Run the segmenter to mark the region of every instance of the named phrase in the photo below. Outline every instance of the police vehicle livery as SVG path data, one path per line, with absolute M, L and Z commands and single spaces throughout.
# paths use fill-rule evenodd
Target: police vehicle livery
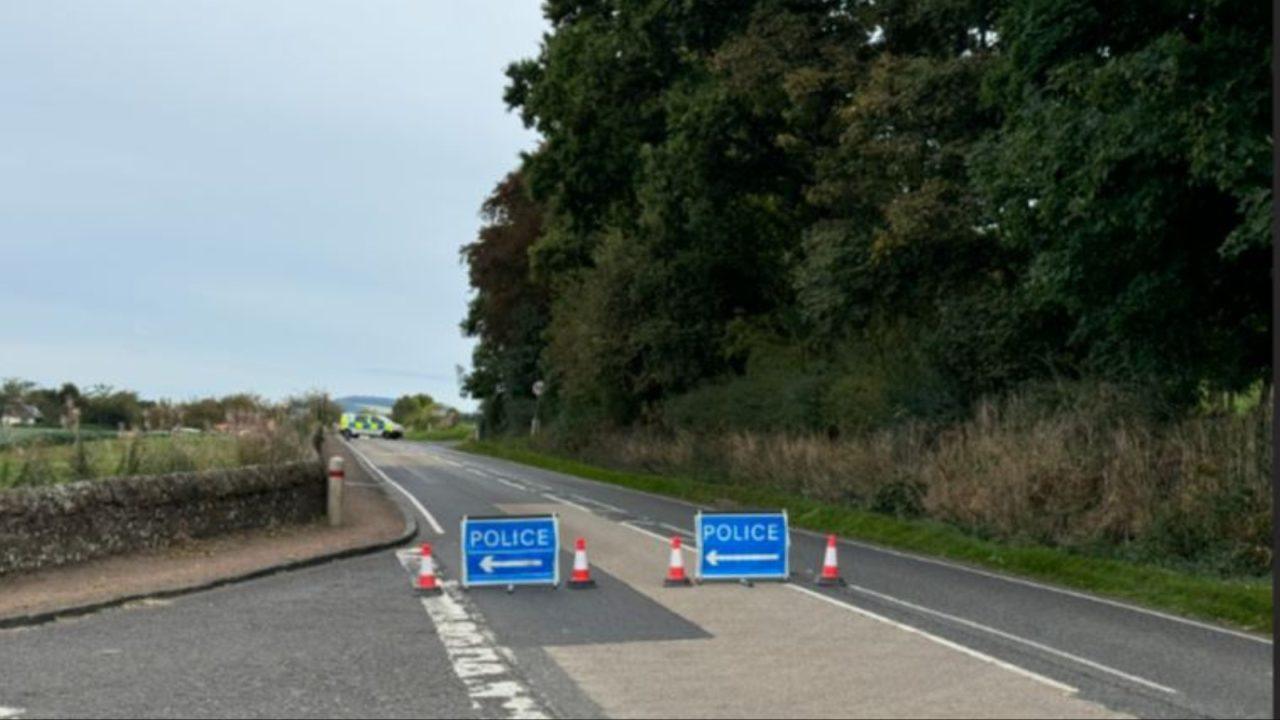
M 383 416 L 370 413 L 343 413 L 340 419 L 339 430 L 342 435 L 349 439 L 363 436 L 396 439 L 403 437 L 404 431 L 403 426 Z

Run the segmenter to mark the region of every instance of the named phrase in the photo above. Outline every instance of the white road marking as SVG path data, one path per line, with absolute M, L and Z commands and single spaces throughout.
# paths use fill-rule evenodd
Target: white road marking
M 670 544 L 670 538 L 660 535 L 645 528 L 626 522 L 619 522 L 622 526 L 643 534 L 665 544 Z M 682 543 L 681 548 L 685 551 L 696 555 L 698 548 Z
M 445 649 L 455 673 L 465 687 L 475 709 L 483 716 L 535 720 L 549 717 L 527 686 L 516 675 L 511 667 L 513 655 L 510 650 L 497 644 L 496 640 L 484 625 L 482 616 L 457 595 L 457 585 L 454 580 L 442 584 L 442 594 L 422 598 L 422 602 Z
M 572 497 L 581 502 L 597 506 L 605 510 L 621 514 L 630 514 L 628 511 L 601 501 L 575 494 L 571 494 Z
M 418 499 L 393 480 L 352 445 L 344 439 L 344 443 L 365 467 L 397 490 L 407 498 L 428 522 L 437 535 L 444 535 L 445 531 L 434 517 Z
M 26 710 L 21 708 L 16 708 L 0 706 L 0 720 L 4 720 L 10 718 L 15 718 L 25 714 Z
M 540 494 L 545 498 L 554 502 L 560 503 L 593 515 L 596 514 L 591 509 L 567 499 L 544 492 Z
M 910 608 L 915 611 L 932 615 L 954 623 L 985 632 L 1094 669 L 1155 690 L 1171 694 L 1178 692 L 1174 689 L 1157 683 L 1064 651 L 972 621 L 946 613 L 928 608 L 859 586 L 850 584 L 848 588 L 884 601 Z
M 693 536 L 693 532 L 667 523 L 660 522 L 659 525 L 664 528 L 678 534 L 692 538 Z
M 840 537 L 839 542 L 873 551 L 946 567 L 956 570 L 1065 595 L 1175 622 L 1268 645 L 1273 645 L 1273 639 L 1245 631 L 1237 630 L 1167 613 L 1118 600 L 1088 594 L 1031 580 L 1006 575 L 944 560 L 893 549 L 879 545 Z M 669 496 L 574 476 L 565 475 L 581 481 L 588 482 L 694 509 L 702 509 L 700 505 Z M 796 532 L 825 540 L 827 534 L 800 528 L 791 528 Z
M 850 585 L 851 589 L 965 626 L 1004 638 L 1164 693 L 1176 694 L 1178 690 L 1067 652 L 969 620 L 921 606 L 861 587 Z M 1269 644 L 1270 640 L 1245 633 L 1215 626 L 1103 598 L 959 565 L 856 541 L 840 538 L 839 542 L 901 557 L 935 564 L 992 578 L 1021 584 L 1107 604 Z M 1075 689 L 979 652 L 948 641 L 921 630 L 913 628 L 795 585 L 787 586 L 811 594 L 826 601 L 907 629 L 989 661 L 1074 692 Z M 623 521 L 624 526 L 666 543 L 670 540 L 649 530 Z M 544 497 L 590 512 L 592 511 L 573 502 L 544 493 Z M 689 533 L 681 528 L 665 523 L 658 523 L 663 527 L 683 535 Z M 802 529 L 795 529 L 805 534 L 825 539 L 825 535 Z M 633 490 L 638 493 L 667 500 L 674 499 Z M 578 498 L 600 505 L 605 504 L 574 494 Z M 686 545 L 684 549 L 697 552 Z
M 529 492 L 528 488 L 520 484 L 499 476 L 491 476 L 492 479 L 511 488 L 525 492 Z
M 883 622 L 902 630 L 920 635 L 937 643 L 957 651 L 1068 693 L 1077 693 L 1078 689 L 1074 687 L 950 641 L 922 630 L 900 623 L 880 615 L 826 596 L 807 588 L 787 583 L 786 587 L 832 605 L 878 621 Z
M 924 563 L 932 564 L 1007 582 L 1022 585 L 1107 605 L 1188 625 L 1269 645 L 1274 644 L 1272 639 L 1171 614 L 1120 601 L 1026 579 L 1002 574 L 935 558 L 842 537 L 837 537 L 840 543 Z M 826 534 L 800 528 L 791 528 L 795 532 L 826 540 Z
M 1062 690 L 1073 693 L 1077 692 L 1076 688 L 1000 660 L 975 650 L 962 646 L 929 633 L 897 622 L 876 614 L 839 601 L 797 585 L 787 583 L 785 586 L 810 595 L 823 601 L 892 625 L 901 629 L 921 635 L 934 641 L 969 655 Z M 621 525 L 648 536 L 663 543 L 669 543 L 670 539 L 646 529 L 623 521 Z M 681 545 L 683 549 L 695 552 L 691 547 Z

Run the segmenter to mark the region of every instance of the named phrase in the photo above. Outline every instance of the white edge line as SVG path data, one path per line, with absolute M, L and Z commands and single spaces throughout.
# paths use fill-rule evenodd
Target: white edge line
M 25 714 L 26 710 L 22 708 L 17 708 L 0 706 L 0 719 L 15 718 L 24 714 Z
M 1177 693 L 1174 689 L 1078 656 L 977 623 L 923 607 L 857 586 L 850 586 L 852 589 L 923 612 L 937 616 L 1036 648 L 1040 650 L 1166 693 Z M 903 624 L 799 586 L 788 584 L 790 588 L 805 593 L 829 603 L 923 636 L 951 648 L 1070 693 L 1079 692 L 1075 688 L 969 648 L 965 647 L 922 630 Z M 670 540 L 656 533 L 628 522 L 620 522 L 623 526 L 667 544 Z M 592 510 L 572 501 L 542 492 L 544 498 L 593 514 Z M 666 523 L 659 523 L 662 527 L 687 535 L 687 531 Z M 697 551 L 682 544 L 682 549 L 692 552 Z M 602 505 L 597 501 L 587 501 Z
M 405 496 L 425 518 L 437 535 L 445 535 L 445 531 L 433 516 L 421 502 L 369 460 L 358 450 L 344 439 L 343 441 L 362 464 Z
M 969 620 L 925 607 L 859 586 L 850 584 L 848 588 L 884 601 L 900 605 L 922 613 L 928 614 L 1009 640 L 1020 643 L 1038 650 L 1118 677 L 1123 679 L 1152 689 L 1175 695 L 1176 690 L 1147 679 L 1127 673 L 1091 660 Z
M 1273 639 L 1244 631 L 1224 627 L 1147 608 L 1137 605 L 995 572 L 988 571 L 957 563 L 898 550 L 875 544 L 839 536 L 840 542 L 878 552 L 942 566 L 991 578 L 1036 588 L 1152 616 L 1179 623 L 1268 645 L 1273 645 Z M 542 471 L 552 473 L 595 485 L 660 500 L 694 509 L 702 509 L 700 505 L 690 503 L 681 499 L 549 470 Z M 792 526 L 791 530 L 825 540 L 826 534 Z M 514 461 L 492 458 L 525 468 L 534 467 Z M 468 457 L 478 457 L 469 453 Z
M 835 606 L 893 626 L 901 630 L 919 635 L 949 648 L 1068 693 L 1074 694 L 1078 692 L 1077 688 L 1001 660 L 919 629 L 895 621 L 888 618 L 852 605 L 844 603 L 806 588 L 792 584 L 785 584 L 786 587 Z
M 1272 639 L 1249 633 L 1163 612 L 1122 601 L 1107 598 L 1014 576 L 999 573 L 940 559 L 891 548 L 859 540 L 838 536 L 840 543 L 898 557 L 941 566 L 990 578 L 1052 592 L 1107 605 L 1180 623 L 1269 645 L 1274 644 Z M 827 535 L 803 528 L 791 528 L 792 531 L 825 540 Z
M 1074 694 L 1078 692 L 1077 688 L 1011 664 L 980 652 L 957 644 L 922 630 L 905 625 L 866 610 L 847 604 L 794 584 L 787 583 L 785 586 L 836 606 L 891 625 L 900 629 L 920 635 L 950 648 L 1063 691 Z M 623 521 L 623 526 L 665 543 L 670 540 L 649 530 Z

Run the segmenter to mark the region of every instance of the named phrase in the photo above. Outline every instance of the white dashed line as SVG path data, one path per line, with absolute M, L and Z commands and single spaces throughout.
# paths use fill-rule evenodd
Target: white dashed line
M 542 497 L 552 501 L 566 505 L 590 514 L 595 514 L 591 509 L 567 499 L 549 494 L 550 493 L 541 493 Z
M 26 713 L 26 709 L 18 708 L 0 706 L 0 720 L 5 720 L 9 718 L 16 718 Z
M 629 512 L 623 509 L 604 502 L 576 494 L 572 494 L 572 497 L 581 502 L 599 507 L 605 510 L 621 514 L 629 514 Z

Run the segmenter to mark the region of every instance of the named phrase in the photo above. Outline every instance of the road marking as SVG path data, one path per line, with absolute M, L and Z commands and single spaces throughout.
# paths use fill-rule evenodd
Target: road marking
M 928 614 L 1034 648 L 1038 650 L 1094 669 L 1155 690 L 1171 694 L 1176 693 L 1174 689 L 1079 656 L 966 619 L 922 606 L 859 586 L 850 584 L 847 588 L 885 601 L 903 606 L 919 612 Z
M 529 492 L 529 489 L 519 483 L 514 483 L 506 478 L 500 478 L 495 475 L 494 479 L 508 487 L 517 489 L 522 492 Z
M 620 514 L 629 515 L 629 511 L 623 509 L 595 499 L 582 496 L 578 494 L 571 493 L 571 496 L 580 501 L 589 504 L 597 506 L 608 511 Z
M 622 526 L 643 534 L 665 544 L 669 544 L 671 539 L 669 537 L 665 537 L 647 529 L 628 522 L 619 522 Z M 684 551 L 696 554 L 697 548 L 682 543 L 681 547 Z
M 21 708 L 16 708 L 0 706 L 0 720 L 11 718 L 15 718 L 25 714 L 26 710 Z
M 398 483 L 393 480 L 384 472 L 364 456 L 362 452 L 358 450 L 344 439 L 343 442 L 366 468 L 396 489 L 409 500 L 428 522 L 437 535 L 444 535 L 445 531 L 422 503 Z
M 922 630 L 897 622 L 885 617 L 826 596 L 797 585 L 786 583 L 786 587 L 812 596 L 823 601 L 845 609 L 894 626 L 907 631 L 918 634 L 945 646 L 1035 680 L 1066 692 L 1074 693 L 1079 692 L 1076 688 L 977 651 L 960 645 Z M 669 542 L 669 538 L 665 538 L 651 531 L 624 521 L 622 525 L 664 543 Z M 694 552 L 687 545 L 682 548 Z
M 536 720 L 550 717 L 526 685 L 517 677 L 512 668 L 514 655 L 510 650 L 498 644 L 492 634 L 485 628 L 482 616 L 457 595 L 457 581 L 442 582 L 442 594 L 422 598 L 422 602 L 445 649 L 453 670 L 466 689 L 474 708 L 481 716 Z
M 1074 694 L 1078 692 L 1077 688 L 1055 680 L 937 636 L 922 630 L 903 624 L 880 615 L 840 601 L 806 588 L 788 583 L 785 587 L 846 610 L 924 637 L 944 646 L 1063 691 Z
M 693 537 L 693 532 L 664 522 L 660 522 L 659 525 L 664 528 L 682 536 Z
M 566 505 L 577 509 L 592 515 L 597 514 L 589 508 L 574 502 L 565 498 L 559 497 L 546 492 L 540 494 L 546 499 Z
M 841 543 L 912 560 L 938 565 L 1003 581 L 1018 584 L 1127 610 L 1206 630 L 1268 645 L 1273 645 L 1273 639 L 1245 631 L 1237 630 L 1171 614 L 1122 601 L 1088 594 L 1035 581 L 1011 576 L 873 544 L 841 537 Z M 700 509 L 702 506 L 673 497 L 561 473 L 557 473 L 569 479 L 643 496 L 694 509 Z M 801 528 L 791 528 L 795 531 L 826 541 L 826 534 Z
M 1175 615 L 1117 600 L 1106 598 L 1026 579 L 984 570 L 936 558 L 929 557 L 861 541 L 841 537 L 837 540 L 843 544 L 920 562 L 937 565 L 994 579 L 1035 588 L 1153 616 L 1191 626 L 1269 645 L 1273 644 L 1273 640 L 1247 632 L 1223 627 Z M 792 528 L 797 532 L 825 541 L 828 535 L 801 528 Z

